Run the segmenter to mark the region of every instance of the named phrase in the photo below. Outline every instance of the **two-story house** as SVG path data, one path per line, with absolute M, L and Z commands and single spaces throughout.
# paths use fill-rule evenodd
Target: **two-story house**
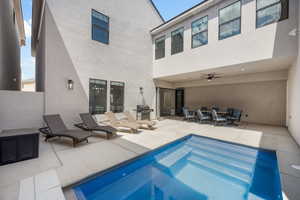
M 89 111 L 93 114 L 102 114 L 107 111 L 120 112 L 136 109 L 136 105 L 145 103 L 154 108 L 157 117 L 167 115 L 181 114 L 183 106 L 196 109 L 202 106 L 238 107 L 243 110 L 242 120 L 251 123 L 259 123 L 272 125 L 289 126 L 295 137 L 300 141 L 299 137 L 295 132 L 300 131 L 297 123 L 299 107 L 296 103 L 299 98 L 299 64 L 297 64 L 299 45 L 299 4 L 297 0 L 206 0 L 175 17 L 164 22 L 153 3 L 148 0 L 136 0 L 128 2 L 119 0 L 107 1 L 92 0 L 88 1 L 76 0 L 71 3 L 66 0 L 47 0 L 41 1 L 33 0 L 32 54 L 37 57 L 37 90 L 45 93 L 45 113 L 60 113 L 70 125 L 78 113 Z

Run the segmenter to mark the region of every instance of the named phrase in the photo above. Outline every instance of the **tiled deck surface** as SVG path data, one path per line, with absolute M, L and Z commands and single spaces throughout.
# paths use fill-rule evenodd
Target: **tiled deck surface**
M 232 142 L 243 144 L 255 147 L 277 150 L 283 189 L 285 195 L 285 199 L 296 200 L 300 200 L 300 171 L 292 168 L 292 164 L 300 165 L 300 148 L 290 136 L 286 128 L 249 124 L 244 124 L 239 127 L 218 127 L 190 122 L 177 121 L 173 120 L 165 120 L 158 122 L 156 131 L 150 131 L 144 130 L 137 134 L 118 133 L 120 136 L 110 140 L 106 140 L 101 137 L 91 137 L 89 144 L 84 143 L 77 147 L 73 148 L 64 141 L 54 141 L 50 143 L 46 143 L 41 139 L 40 152 L 40 158 L 0 167 L 0 200 L 16 200 L 18 196 L 19 188 L 18 184 L 20 180 L 51 169 L 55 169 L 63 186 L 67 186 L 105 169 L 162 145 L 166 144 L 191 133 Z

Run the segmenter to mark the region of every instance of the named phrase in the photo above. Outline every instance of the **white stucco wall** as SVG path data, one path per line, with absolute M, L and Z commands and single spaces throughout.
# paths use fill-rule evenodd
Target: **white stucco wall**
M 300 35 L 299 31 L 300 23 L 300 7 L 298 4 L 298 15 L 299 13 L 298 22 L 299 23 L 298 30 L 298 57 L 296 62 L 294 63 L 289 72 L 288 87 L 288 93 L 287 108 L 288 112 L 287 115 L 288 127 L 290 132 L 297 142 L 300 144 L 300 49 L 299 51 L 300 43 Z
M 21 78 L 20 57 L 20 49 L 19 42 L 17 25 L 13 21 L 13 0 L 1 0 L 0 9 L 0 15 L 1 13 L 0 22 L 0 90 L 20 90 L 21 86 Z
M 42 119 L 43 111 L 44 107 L 43 106 L 44 98 L 43 93 L 26 92 L 12 91 L 5 91 L 1 90 L 0 93 L 0 130 L 8 129 L 31 128 L 41 128 L 43 124 Z
M 120 81 L 125 82 L 125 109 L 130 111 L 136 107 L 136 105 L 142 103 L 142 98 L 139 88 L 143 86 L 145 102 L 155 109 L 155 87 L 152 78 L 153 71 L 152 64 L 152 39 L 149 33 L 152 28 L 160 24 L 161 20 L 149 1 L 147 0 L 136 0 L 132 1 L 114 0 L 107 1 L 103 0 L 76 0 L 71 3 L 67 0 L 47 0 L 45 15 L 45 98 L 45 109 L 47 114 L 60 113 L 70 127 L 78 118 L 78 113 L 88 111 L 89 78 L 108 80 L 108 91 L 107 110 L 110 110 L 109 105 L 109 81 Z M 91 10 L 94 9 L 110 17 L 110 43 L 107 45 L 91 40 Z M 72 91 L 67 91 L 66 84 L 68 79 L 73 79 L 76 88 Z
M 297 0 L 290 0 L 290 8 L 289 19 L 260 28 L 256 30 L 256 0 L 242 0 L 242 5 L 241 16 L 242 20 L 241 25 L 241 34 L 222 40 L 218 41 L 218 10 L 237 0 L 226 0 L 196 15 L 154 36 L 153 41 L 153 51 L 155 46 L 154 44 L 155 38 L 166 35 L 166 57 L 158 60 L 154 59 L 154 78 L 157 78 L 191 72 L 199 71 L 221 67 L 236 65 L 269 59 L 280 58 L 290 58 L 287 66 L 292 63 L 293 59 L 297 56 L 296 52 L 297 46 L 296 38 L 289 35 L 290 31 L 296 28 L 297 24 L 296 15 L 296 4 Z M 207 15 L 209 16 L 208 31 L 208 45 L 193 49 L 191 47 L 191 24 L 194 20 Z M 184 52 L 173 55 L 171 55 L 171 32 L 183 26 L 185 27 L 184 38 Z
M 242 109 L 243 111 L 242 121 L 254 123 L 285 126 L 286 124 L 286 81 L 269 81 L 265 82 L 259 82 L 235 84 L 208 86 L 185 88 L 185 106 L 192 109 L 198 109 L 204 106 L 210 107 L 215 105 L 220 107 L 221 109 L 234 108 Z

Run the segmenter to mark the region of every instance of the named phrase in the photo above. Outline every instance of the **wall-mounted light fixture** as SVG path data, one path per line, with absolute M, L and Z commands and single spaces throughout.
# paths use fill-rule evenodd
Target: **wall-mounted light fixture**
M 294 36 L 294 37 L 298 35 L 299 35 L 300 30 L 296 28 L 292 30 L 287 34 L 290 36 Z
M 138 88 L 140 89 L 140 94 L 143 94 L 143 87 Z
M 73 90 L 74 88 L 74 81 L 70 79 L 67 81 L 67 86 L 68 90 Z

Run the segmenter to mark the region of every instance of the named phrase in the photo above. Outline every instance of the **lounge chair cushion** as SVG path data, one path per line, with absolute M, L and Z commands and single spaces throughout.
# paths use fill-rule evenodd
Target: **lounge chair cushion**
M 136 130 L 138 130 L 139 126 L 139 124 L 127 121 L 122 120 L 118 120 L 115 115 L 114 113 L 110 112 L 106 112 L 105 114 L 106 116 L 109 120 L 111 125 L 115 127 L 119 127 L 130 128 Z
M 156 123 L 154 121 L 146 120 L 136 120 L 129 111 L 125 111 L 124 114 L 129 122 L 133 123 L 137 123 L 141 125 L 154 126 Z
M 139 127 L 140 126 L 136 123 L 129 122 L 125 121 L 116 121 L 118 122 L 113 122 L 120 127 L 121 127 L 129 128 L 137 130 Z

